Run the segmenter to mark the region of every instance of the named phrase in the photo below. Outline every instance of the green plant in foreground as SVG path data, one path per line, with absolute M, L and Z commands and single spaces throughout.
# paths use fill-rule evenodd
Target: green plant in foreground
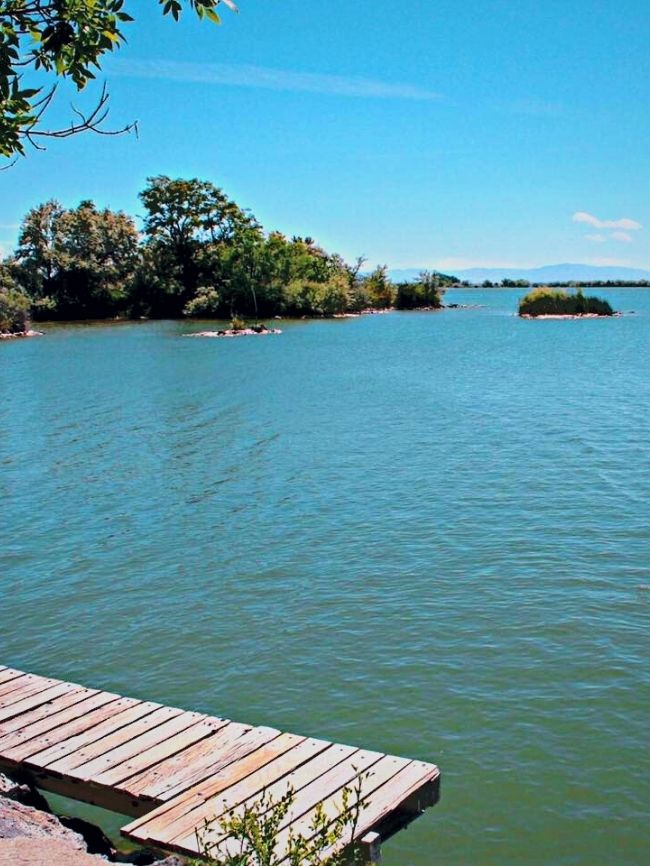
M 314 808 L 311 820 L 304 832 L 297 833 L 292 829 L 290 812 L 296 801 L 296 792 L 289 786 L 282 797 L 275 800 L 266 788 L 252 804 L 247 803 L 230 811 L 224 816 L 206 821 L 196 835 L 200 857 L 190 862 L 192 866 L 266 866 L 337 866 L 361 864 L 363 860 L 361 850 L 353 845 L 361 811 L 369 802 L 361 793 L 363 784 L 370 774 L 359 775 L 354 787 L 343 788 L 339 812 L 332 817 L 322 802 Z

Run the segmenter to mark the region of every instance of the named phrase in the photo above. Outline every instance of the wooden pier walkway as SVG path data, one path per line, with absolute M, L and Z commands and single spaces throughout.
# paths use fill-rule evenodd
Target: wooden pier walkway
M 209 841 L 219 840 L 219 817 L 257 802 L 265 790 L 275 801 L 292 789 L 295 797 L 279 831 L 278 843 L 285 846 L 290 834 L 308 836 L 318 802 L 332 820 L 340 813 L 343 790 L 360 784 L 363 803 L 357 822 L 354 841 L 365 849 L 369 861 L 378 860 L 380 843 L 438 800 L 439 772 L 435 765 L 288 733 L 266 727 L 257 727 L 97 690 L 0 666 L 0 771 L 28 777 L 37 787 L 127 815 L 133 819 L 120 832 L 133 841 L 165 850 L 196 856 L 200 854 L 196 833 L 207 820 L 213 822 Z

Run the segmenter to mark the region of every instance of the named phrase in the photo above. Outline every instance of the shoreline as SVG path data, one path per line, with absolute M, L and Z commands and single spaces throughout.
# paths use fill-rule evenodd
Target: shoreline
M 535 320 L 564 320 L 587 319 L 609 319 L 621 317 L 624 314 L 620 312 L 615 312 L 610 315 L 595 313 L 573 314 L 541 314 L 537 315 L 525 314 L 516 314 L 520 319 Z
M 18 332 L 0 332 L 0 340 L 24 339 L 33 337 L 44 336 L 44 332 L 30 329 L 29 330 Z

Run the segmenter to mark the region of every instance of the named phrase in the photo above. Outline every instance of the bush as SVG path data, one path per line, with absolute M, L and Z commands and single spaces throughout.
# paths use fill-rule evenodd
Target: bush
M 190 317 L 217 317 L 221 301 L 221 295 L 214 287 L 199 287 L 195 297 L 188 301 L 183 309 L 183 315 Z
M 17 289 L 4 287 L 0 286 L 0 333 L 18 333 L 27 331 L 29 329 L 30 319 L 29 315 L 31 304 L 30 300 L 27 296 Z
M 396 292 L 395 286 L 389 278 L 386 266 L 378 266 L 375 270 L 364 278 L 363 282 L 371 307 L 377 309 L 389 309 L 395 304 Z
M 230 323 L 230 328 L 234 331 L 238 331 L 245 330 L 247 326 L 245 320 L 234 315 Z
M 577 315 L 594 314 L 602 316 L 612 316 L 614 312 L 610 304 L 605 300 L 591 296 L 584 296 L 579 289 L 575 294 L 570 294 L 563 290 L 540 287 L 526 294 L 519 302 L 519 315 L 535 317 L 542 315 Z
M 349 287 L 347 277 L 341 274 L 334 274 L 328 280 L 320 282 L 312 280 L 297 279 L 290 282 L 285 288 L 285 295 L 286 311 L 291 315 L 322 316 L 326 317 L 345 311 L 348 307 L 349 300 L 348 293 Z
M 416 281 L 397 283 L 395 305 L 400 310 L 416 309 L 424 307 L 441 308 L 444 289 L 441 284 L 442 280 L 451 279 L 440 275 L 423 272 Z
M 360 813 L 370 802 L 361 795 L 362 784 L 373 774 L 368 772 L 358 777 L 355 786 L 343 788 L 338 815 L 330 814 L 321 801 L 311 812 L 311 822 L 304 834 L 291 832 L 289 816 L 295 803 L 295 792 L 289 785 L 286 793 L 277 800 L 265 788 L 258 799 L 251 804 L 247 803 L 228 811 L 220 817 L 205 821 L 203 827 L 195 832 L 201 859 L 190 860 L 190 866 L 359 866 L 366 861 L 360 848 L 354 843 Z

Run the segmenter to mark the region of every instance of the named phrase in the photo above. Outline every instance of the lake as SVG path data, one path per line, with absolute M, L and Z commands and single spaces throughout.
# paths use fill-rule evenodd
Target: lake
M 45 338 L 0 344 L 0 663 L 135 696 L 438 763 L 443 771 L 442 802 L 385 846 L 385 866 L 640 865 L 650 850 L 649 807 L 650 650 L 650 291 L 628 289 L 596 292 L 634 315 L 609 320 L 523 321 L 514 316 L 519 291 L 452 291 L 446 300 L 480 306 L 434 313 L 396 313 L 345 320 L 284 322 L 282 336 L 220 340 L 181 338 L 206 323 L 166 322 L 48 326 Z

